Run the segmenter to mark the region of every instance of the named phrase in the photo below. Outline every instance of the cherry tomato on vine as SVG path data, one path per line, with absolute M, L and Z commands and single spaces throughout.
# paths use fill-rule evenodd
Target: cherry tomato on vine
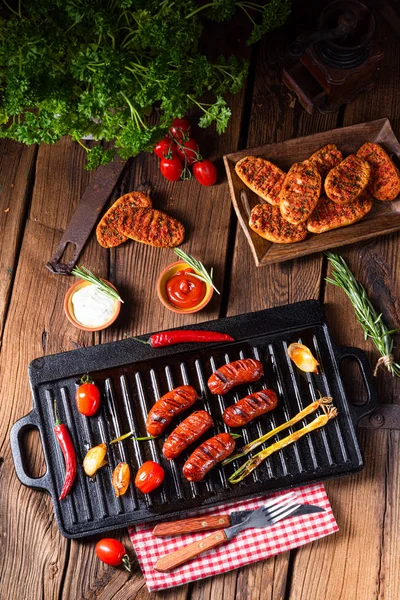
M 176 181 L 180 179 L 183 170 L 183 166 L 181 161 L 178 156 L 172 156 L 171 158 L 167 158 L 163 157 L 160 163 L 160 169 L 162 174 L 167 180 L 172 181 Z
M 106 564 L 116 567 L 122 564 L 127 571 L 131 571 L 130 561 L 123 544 L 114 538 L 104 538 L 97 543 L 95 549 L 97 557 Z
M 188 164 L 194 164 L 199 157 L 199 147 L 197 143 L 193 138 L 189 138 L 188 140 L 181 142 L 181 145 L 177 145 L 177 153 L 179 157 L 184 164 L 185 161 L 185 157 Z
M 78 411 L 85 416 L 93 416 L 99 408 L 101 400 L 100 391 L 89 375 L 84 375 L 81 379 L 81 383 L 76 392 L 76 400 Z
M 157 463 L 153 461 L 145 461 L 139 469 L 136 475 L 135 480 L 135 485 L 140 491 L 144 493 L 148 493 L 154 490 L 161 484 L 164 479 L 164 469 Z
M 177 147 L 175 142 L 168 136 L 163 137 L 156 145 L 154 149 L 154 153 L 161 159 L 169 154 L 176 155 L 177 151 Z
M 190 137 L 190 130 L 191 130 L 189 121 L 185 118 L 175 118 L 173 121 L 169 131 L 173 138 L 181 141 L 186 138 Z
M 195 177 L 200 184 L 205 186 L 209 186 L 214 185 L 217 179 L 217 171 L 214 165 L 210 160 L 206 159 L 201 161 L 196 162 L 193 166 L 193 173 Z

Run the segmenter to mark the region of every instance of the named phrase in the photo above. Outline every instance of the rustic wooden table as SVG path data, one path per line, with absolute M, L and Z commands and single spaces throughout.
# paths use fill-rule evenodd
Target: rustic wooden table
M 203 148 L 209 149 L 219 168 L 219 183 L 211 188 L 201 188 L 195 181 L 170 184 L 159 175 L 154 156 L 144 154 L 132 160 L 113 195 L 113 199 L 148 180 L 154 184 L 153 204 L 182 220 L 187 228 L 187 240 L 182 247 L 215 268 L 217 286 L 223 290 L 202 313 L 184 318 L 166 311 L 156 298 L 155 285 L 158 274 L 173 258 L 172 252 L 130 242 L 109 252 L 101 248 L 92 236 L 80 263 L 115 282 L 126 301 L 119 323 L 103 333 L 93 335 L 75 330 L 63 315 L 63 297 L 72 280 L 52 274 L 43 267 L 52 254 L 92 174 L 83 170 L 84 150 L 66 138 L 54 146 L 28 147 L 3 140 L 0 145 L 0 331 L 1 335 L 0 504 L 0 597 L 15 600 L 63 599 L 68 600 L 91 599 L 106 600 L 160 598 L 167 600 L 278 600 L 364 600 L 400 598 L 400 481 L 399 472 L 400 432 L 387 423 L 380 429 L 362 429 L 359 434 L 367 466 L 360 475 L 331 482 L 326 486 L 341 532 L 290 553 L 220 576 L 158 594 L 149 594 L 136 561 L 132 576 L 98 562 L 94 552 L 95 540 L 72 541 L 62 538 L 57 529 L 49 496 L 22 486 L 16 478 L 9 443 L 9 430 L 13 423 L 32 408 L 26 366 L 35 357 L 123 338 L 124 333 L 138 334 L 317 297 L 324 302 L 335 342 L 365 348 L 372 364 L 378 359 L 370 343 L 365 341 L 344 293 L 325 283 L 327 263 L 321 254 L 257 270 L 244 236 L 233 213 L 221 159 L 223 154 L 244 148 L 388 116 L 400 136 L 400 41 L 383 21 L 378 25 L 387 50 L 374 90 L 334 113 L 307 115 L 280 83 L 281 32 L 270 36 L 252 52 L 248 86 L 231 101 L 233 115 L 227 133 L 220 137 L 211 131 L 195 131 Z M 357 277 L 364 283 L 389 323 L 399 327 L 400 268 L 399 235 L 391 235 L 341 249 Z M 38 433 L 32 432 L 24 438 L 31 474 L 39 477 L 45 469 Z M 376 377 L 382 402 L 400 405 L 400 382 L 382 371 Z M 359 398 L 365 393 L 361 382 L 349 364 L 346 379 L 349 396 Z M 115 534 L 131 548 L 126 532 Z

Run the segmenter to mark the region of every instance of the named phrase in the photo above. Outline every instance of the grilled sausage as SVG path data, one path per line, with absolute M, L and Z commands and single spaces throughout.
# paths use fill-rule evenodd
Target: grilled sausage
M 235 447 L 235 441 L 229 433 L 221 433 L 207 440 L 196 449 L 190 456 L 183 466 L 183 475 L 187 480 L 196 482 L 201 481 L 209 470 L 218 463 L 226 459 L 233 451 Z
M 191 386 L 186 385 L 175 388 L 161 397 L 150 410 L 146 422 L 146 429 L 150 436 L 157 436 L 164 432 L 164 431 L 174 417 L 193 405 L 198 397 L 197 391 Z
M 264 389 L 260 391 L 249 395 L 241 399 L 233 405 L 225 409 L 222 417 L 224 422 L 230 427 L 239 427 L 248 423 L 257 417 L 262 415 L 272 410 L 277 406 L 278 398 L 274 391 L 269 389 Z
M 298 225 L 294 225 L 290 223 L 283 218 L 279 207 L 266 204 L 258 204 L 252 209 L 249 224 L 250 228 L 263 238 L 275 243 L 285 244 L 298 242 L 304 240 L 307 235 L 307 230 L 304 222 Z
M 366 142 L 357 152 L 357 156 L 369 163 L 371 170 L 371 174 L 368 186 L 368 191 L 377 199 L 383 201 L 390 201 L 395 199 L 400 192 L 400 175 L 398 170 L 387 154 L 380 145 Z
M 370 174 L 370 165 L 358 156 L 351 154 L 338 165 L 329 172 L 325 180 L 324 186 L 326 194 L 331 200 L 340 204 L 345 204 L 354 201 L 368 185 Z
M 261 362 L 255 359 L 242 359 L 224 365 L 212 374 L 208 381 L 208 386 L 212 394 L 225 394 L 231 389 L 236 386 L 244 383 L 248 383 L 256 381 L 263 375 L 263 366 Z
M 162 450 L 165 457 L 169 460 L 175 459 L 190 445 L 197 440 L 214 424 L 212 418 L 206 411 L 202 410 L 203 411 L 197 411 L 188 416 L 185 420 L 180 423 L 169 436 L 165 442 Z

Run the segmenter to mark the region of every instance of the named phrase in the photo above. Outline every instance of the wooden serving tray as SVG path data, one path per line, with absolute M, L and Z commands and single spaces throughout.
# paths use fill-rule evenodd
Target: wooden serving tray
M 375 199 L 372 210 L 360 221 L 352 225 L 319 234 L 309 234 L 304 241 L 291 244 L 278 244 L 267 241 L 251 230 L 248 224 L 251 209 L 257 204 L 265 202 L 241 181 L 234 170 L 237 162 L 246 155 L 259 156 L 270 160 L 286 172 L 294 162 L 303 161 L 311 156 L 315 151 L 329 143 L 335 143 L 345 156 L 356 152 L 367 141 L 380 143 L 398 165 L 400 161 L 400 144 L 393 131 L 389 119 L 385 118 L 378 120 L 293 139 L 278 143 L 270 144 L 233 153 L 223 156 L 232 200 L 237 216 L 250 245 L 257 267 L 277 263 L 385 234 L 392 233 L 400 230 L 400 197 L 393 202 L 381 202 Z

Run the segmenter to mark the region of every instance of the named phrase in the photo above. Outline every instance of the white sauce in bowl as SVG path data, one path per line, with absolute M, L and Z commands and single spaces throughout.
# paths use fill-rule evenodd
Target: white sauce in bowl
M 116 311 L 118 301 L 111 298 L 102 292 L 94 285 L 90 284 L 79 288 L 72 295 L 72 302 L 74 317 L 81 325 L 94 328 L 102 326 L 110 320 Z

